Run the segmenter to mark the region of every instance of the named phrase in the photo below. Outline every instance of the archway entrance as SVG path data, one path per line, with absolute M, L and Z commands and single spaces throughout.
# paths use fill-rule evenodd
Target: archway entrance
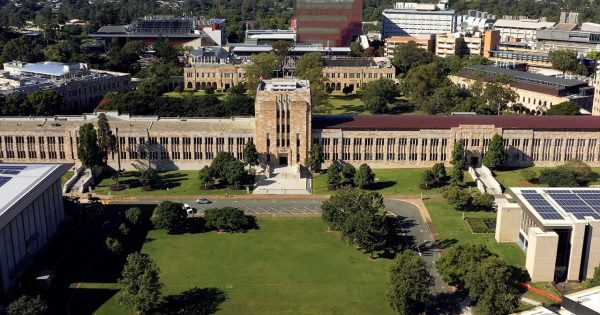
M 279 166 L 282 167 L 287 167 L 288 165 L 288 159 L 287 155 L 285 156 L 279 156 Z

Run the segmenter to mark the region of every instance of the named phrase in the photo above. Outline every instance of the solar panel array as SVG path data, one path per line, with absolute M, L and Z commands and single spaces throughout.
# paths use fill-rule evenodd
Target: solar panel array
M 26 166 L 8 165 L 0 165 L 0 174 L 13 175 L 17 175 L 23 170 L 27 167 Z
M 565 218 L 558 212 L 556 210 L 541 194 L 534 190 L 526 190 L 522 191 L 523 197 L 538 213 L 543 219 L 548 220 L 561 220 Z
M 600 190 L 546 190 L 545 192 L 568 213 L 572 213 L 577 219 L 584 219 L 587 217 L 591 217 L 600 221 Z

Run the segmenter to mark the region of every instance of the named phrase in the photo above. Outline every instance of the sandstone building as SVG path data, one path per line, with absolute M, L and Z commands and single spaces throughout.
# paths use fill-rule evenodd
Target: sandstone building
M 311 145 L 317 143 L 322 146 L 326 166 L 335 161 L 343 161 L 356 165 L 367 163 L 373 167 L 429 167 L 438 162 L 448 162 L 455 141 L 465 139 L 469 164 L 478 165 L 494 134 L 501 134 L 504 138 L 506 150 L 506 163 L 511 166 L 524 166 L 528 165 L 555 166 L 572 159 L 582 160 L 592 166 L 600 167 L 600 116 L 489 116 L 467 115 L 443 116 L 414 115 L 336 116 L 311 114 L 310 91 L 306 81 L 267 80 L 262 83 L 257 93 L 255 117 L 209 118 L 171 118 L 130 116 L 107 112 L 110 125 L 117 138 L 118 150 L 109 157 L 109 165 L 130 170 L 136 162 L 145 161 L 161 169 L 198 169 L 210 163 L 217 153 L 223 151 L 230 152 L 238 159 L 243 159 L 243 148 L 248 141 L 254 141 L 260 154 L 261 162 L 273 166 L 303 164 Z M 60 117 L 0 117 L 0 162 L 77 163 L 78 128 L 85 123 L 96 123 L 97 116 L 91 115 Z

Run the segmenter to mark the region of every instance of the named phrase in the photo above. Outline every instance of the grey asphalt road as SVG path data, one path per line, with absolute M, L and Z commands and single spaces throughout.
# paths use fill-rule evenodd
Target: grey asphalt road
M 416 251 L 430 264 L 432 273 L 435 277 L 435 281 L 434 292 L 448 292 L 448 286 L 443 282 L 435 269 L 433 264 L 440 256 L 440 245 L 433 238 L 431 231 L 421 215 L 417 207 L 409 203 L 397 200 L 386 199 L 385 202 L 387 212 L 395 215 L 400 219 L 403 245 L 411 248 Z M 245 211 L 248 215 L 263 216 L 283 216 L 306 215 L 318 216 L 321 212 L 320 206 L 323 201 L 317 199 L 313 200 L 309 199 L 287 200 L 280 199 L 266 200 L 251 200 L 243 199 L 237 200 L 233 198 L 229 200 L 215 200 L 210 204 L 196 204 L 194 200 L 185 199 L 179 200 L 176 199 L 172 201 L 186 203 L 198 210 L 198 214 L 207 209 L 217 207 L 236 207 Z M 139 203 L 156 204 L 160 202 L 150 200 L 146 201 L 138 201 Z

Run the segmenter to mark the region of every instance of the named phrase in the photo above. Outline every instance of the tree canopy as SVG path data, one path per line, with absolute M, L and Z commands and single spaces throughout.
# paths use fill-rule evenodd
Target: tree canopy
M 395 102 L 396 98 L 399 94 L 397 86 L 392 80 L 384 78 L 380 78 L 364 85 L 361 98 L 365 104 L 366 108 L 373 114 L 381 114 L 387 112 L 388 108 L 388 105 Z
M 551 106 L 544 114 L 547 115 L 579 115 L 580 113 L 580 106 L 576 103 L 568 101 Z
M 275 76 L 275 72 L 279 66 L 278 57 L 272 52 L 268 53 L 262 53 L 254 55 L 250 58 L 250 62 L 245 68 L 244 74 L 246 85 L 248 88 L 248 93 L 253 96 L 255 95 L 261 77 L 264 79 L 270 79 Z
M 387 296 L 390 306 L 399 314 L 421 314 L 425 309 L 425 305 L 428 300 L 431 288 L 434 284 L 434 279 L 429 272 L 426 262 L 416 253 L 410 250 L 406 250 L 397 256 L 388 274 L 388 281 Z
M 434 54 L 424 49 L 418 47 L 417 43 L 413 41 L 410 41 L 406 43 L 400 43 L 394 51 L 394 56 L 393 63 L 394 65 L 400 73 L 408 73 L 412 69 L 418 66 L 431 63 L 436 59 Z
M 359 167 L 354 177 L 354 182 L 357 187 L 362 188 L 368 188 L 372 186 L 374 182 L 375 178 L 375 175 L 369 165 L 365 163 L 364 163 L 359 166 Z
M 325 79 L 323 76 L 323 58 L 320 53 L 312 53 L 306 54 L 299 58 L 296 64 L 295 74 L 299 78 L 305 80 L 309 80 L 311 91 L 311 100 L 314 112 L 321 113 L 328 113 L 331 109 L 331 105 L 329 102 L 329 96 L 324 89 Z
M 490 168 L 491 169 L 495 169 L 504 164 L 505 158 L 505 154 L 504 141 L 502 136 L 496 133 L 492 138 L 490 142 L 487 150 L 484 155 L 482 160 L 482 164 Z
M 577 51 L 573 50 L 554 50 L 549 53 L 550 62 L 551 62 L 553 68 L 563 72 L 563 74 L 567 72 L 574 72 L 577 68 L 578 63 L 577 56 Z
M 244 213 L 244 211 L 237 208 L 231 207 L 226 207 L 222 208 L 211 208 L 206 210 L 204 217 L 206 221 L 206 224 L 209 228 L 232 232 L 243 230 L 248 226 L 249 222 L 247 217 Z
M 8 315 L 42 315 L 46 313 L 48 307 L 46 302 L 39 296 L 34 297 L 23 295 L 9 304 L 6 310 Z
M 322 163 L 324 162 L 324 160 L 321 147 L 319 144 L 313 144 L 311 147 L 310 151 L 307 158 L 306 159 L 305 164 L 311 171 L 316 172 L 320 171 Z
M 79 132 L 79 144 L 77 148 L 78 156 L 84 167 L 92 169 L 103 164 L 103 154 L 99 146 L 98 142 L 97 133 L 92 123 L 86 123 L 80 127 Z
M 160 270 L 154 261 L 147 255 L 135 252 L 127 255 L 126 263 L 121 274 L 121 278 L 118 281 L 121 286 L 121 289 L 118 294 L 118 299 L 119 303 L 132 312 L 139 314 L 146 314 L 156 306 L 159 302 L 162 285 L 159 279 Z
M 176 202 L 167 201 L 163 201 L 155 208 L 153 220 L 154 227 L 158 229 L 163 229 L 167 231 L 167 233 L 171 234 L 179 232 L 183 230 L 187 217 L 187 213 L 185 209 L 183 209 L 183 204 Z

